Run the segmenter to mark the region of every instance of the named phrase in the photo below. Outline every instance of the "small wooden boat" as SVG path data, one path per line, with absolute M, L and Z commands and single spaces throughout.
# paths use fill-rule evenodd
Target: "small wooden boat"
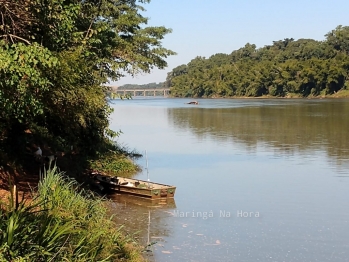
M 151 207 L 154 208 L 165 210 L 171 210 L 176 209 L 176 204 L 175 199 L 174 197 L 168 198 L 160 198 L 154 199 L 136 196 L 137 195 L 127 194 L 123 194 L 116 193 L 112 194 L 108 194 L 108 199 L 110 199 L 122 205 L 141 206 L 147 208 Z
M 169 198 L 173 198 L 175 194 L 176 187 L 174 186 L 167 185 L 146 181 L 136 179 L 120 177 L 114 177 L 108 176 L 95 172 L 91 174 L 96 182 L 100 185 L 99 189 L 103 191 L 112 191 L 118 193 L 122 193 L 129 194 L 150 199 Z

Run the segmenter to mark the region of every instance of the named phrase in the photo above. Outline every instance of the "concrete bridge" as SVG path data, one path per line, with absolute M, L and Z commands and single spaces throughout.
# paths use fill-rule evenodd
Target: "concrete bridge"
M 170 89 L 168 88 L 157 88 L 155 89 L 120 89 L 114 90 L 115 93 L 123 95 L 142 96 L 162 96 L 167 97 L 169 94 Z

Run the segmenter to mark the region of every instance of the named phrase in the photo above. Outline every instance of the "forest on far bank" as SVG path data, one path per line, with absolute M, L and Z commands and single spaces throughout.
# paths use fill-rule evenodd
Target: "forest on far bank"
M 164 88 L 164 84 L 166 83 L 162 82 L 157 83 L 155 82 L 151 82 L 153 83 L 143 84 L 126 84 L 118 87 L 117 89 L 119 90 L 123 90 L 128 89 L 128 90 L 133 89 L 159 89 Z
M 311 39 L 302 39 L 296 40 L 292 38 L 276 41 L 257 50 L 256 45 L 248 43 L 243 47 L 229 54 L 217 53 L 208 58 L 198 56 L 186 64 L 180 65 L 168 73 L 164 87 L 171 87 L 171 96 L 176 97 L 254 97 L 265 96 L 288 97 L 312 97 L 330 95 L 342 90 L 349 90 L 349 27 L 340 25 L 325 35 L 325 41 L 318 41 Z

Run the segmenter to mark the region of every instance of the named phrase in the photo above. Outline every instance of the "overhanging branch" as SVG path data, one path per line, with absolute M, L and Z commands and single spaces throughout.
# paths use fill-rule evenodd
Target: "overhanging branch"
M 1 35 L 0 37 L 7 38 L 9 37 L 12 41 L 13 42 L 12 38 L 15 38 L 20 40 L 28 44 L 29 46 L 31 43 L 29 41 L 21 37 L 11 34 L 4 34 L 6 35 Z

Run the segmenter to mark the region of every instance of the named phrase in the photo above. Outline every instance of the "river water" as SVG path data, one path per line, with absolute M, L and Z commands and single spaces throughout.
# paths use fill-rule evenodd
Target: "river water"
M 142 153 L 147 152 L 149 166 L 148 173 L 151 181 L 177 186 L 175 198 L 171 201 L 154 202 L 122 196 L 114 196 L 115 202 L 113 206 L 118 222 L 126 225 L 130 232 L 138 231 L 138 240 L 144 244 L 150 243 L 148 257 L 150 261 L 172 262 L 187 261 L 349 261 L 349 100 L 335 99 L 310 100 L 300 99 L 206 99 L 198 100 L 200 105 L 187 105 L 188 99 L 137 98 L 132 100 L 114 100 L 112 106 L 116 109 L 111 118 L 111 129 L 124 132 L 118 139 L 119 144 Z M 146 180 L 145 158 L 137 161 L 144 169 L 135 177 Z

